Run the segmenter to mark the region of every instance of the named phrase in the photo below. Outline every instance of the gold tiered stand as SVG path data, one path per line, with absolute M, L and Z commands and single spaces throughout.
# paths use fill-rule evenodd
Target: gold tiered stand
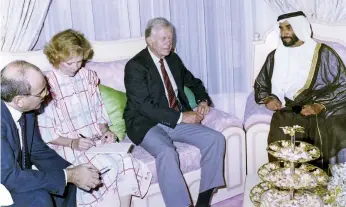
M 282 140 L 271 143 L 267 149 L 268 153 L 279 159 L 279 161 L 272 162 L 265 164 L 259 168 L 258 173 L 259 177 L 264 181 L 251 189 L 250 194 L 250 200 L 257 206 L 265 207 L 270 206 L 299 206 L 314 207 L 323 206 L 322 198 L 315 192 L 322 192 L 318 189 L 324 189 L 328 181 L 328 176 L 323 170 L 306 162 L 319 158 L 320 152 L 318 148 L 308 143 L 297 141 L 295 139 L 295 133 L 297 132 L 304 133 L 303 128 L 299 126 L 295 126 L 291 127 L 282 127 L 285 134 L 289 134 L 291 136 L 291 140 Z

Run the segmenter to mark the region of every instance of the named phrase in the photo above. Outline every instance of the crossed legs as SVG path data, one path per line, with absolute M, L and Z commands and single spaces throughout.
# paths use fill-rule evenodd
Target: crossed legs
M 223 176 L 223 165 L 225 146 L 225 138 L 221 133 L 199 124 L 186 124 L 182 123 L 177 125 L 174 129 L 159 124 L 149 130 L 140 146 L 142 147 L 155 157 L 159 185 L 166 205 L 168 207 L 184 207 L 189 206 L 191 202 L 188 190 L 186 184 L 179 166 L 179 158 L 174 145 L 172 141 L 187 143 L 195 146 L 200 149 L 201 155 L 201 159 L 200 163 L 201 169 L 201 175 L 200 192 L 203 192 L 225 184 Z

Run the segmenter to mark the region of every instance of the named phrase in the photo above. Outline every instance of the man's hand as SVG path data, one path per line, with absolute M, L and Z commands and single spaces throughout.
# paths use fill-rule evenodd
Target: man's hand
M 116 135 L 112 132 L 109 130 L 104 133 L 103 134 L 101 137 L 101 144 L 110 143 L 114 143 L 115 141 Z
M 269 102 L 265 103 L 265 106 L 270 110 L 274 111 L 278 110 L 282 108 L 282 104 L 281 103 L 278 99 L 274 98 L 271 99 L 267 101 Z
M 80 151 L 84 151 L 89 149 L 90 147 L 95 146 L 95 142 L 88 138 L 78 138 L 76 139 L 72 139 L 72 149 L 75 149 Z
M 305 105 L 302 109 L 300 113 L 305 116 L 313 115 L 321 113 L 321 112 L 324 108 L 323 105 L 319 104 L 311 104 L 309 105 Z
M 209 107 L 207 102 L 203 101 L 199 103 L 197 108 L 197 112 L 198 112 L 203 115 L 203 116 L 208 114 L 210 109 L 210 107 Z
M 66 170 L 67 174 L 67 182 L 75 184 L 78 187 L 87 191 L 96 187 L 101 184 L 101 182 L 99 172 L 95 167 L 89 164 L 83 164 L 71 168 L 67 168 Z
M 189 111 L 187 112 L 183 112 L 182 115 L 182 122 L 192 124 L 198 124 L 203 120 L 204 116 L 198 112 L 193 111 Z

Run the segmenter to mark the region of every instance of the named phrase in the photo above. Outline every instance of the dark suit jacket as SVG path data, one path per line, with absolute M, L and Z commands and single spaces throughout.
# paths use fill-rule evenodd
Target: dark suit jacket
M 6 105 L 1 100 L 1 183 L 12 193 L 19 193 L 43 189 L 53 194 L 59 195 L 63 195 L 65 188 L 65 176 L 63 170 L 71 164 L 62 158 L 53 150 L 48 147 L 41 138 L 34 113 L 26 113 L 26 129 L 28 148 L 31 163 L 35 165 L 40 170 L 22 170 L 20 163 L 21 163 L 20 156 L 21 151 L 20 146 L 20 141 L 16 125 Z
M 148 130 L 159 123 L 167 126 L 173 128 L 175 127 L 180 116 L 180 113 L 170 108 L 166 97 L 163 83 L 158 70 L 150 55 L 148 48 L 144 49 L 131 59 L 128 62 L 125 67 L 125 83 L 127 98 L 127 102 L 124 114 L 125 123 L 128 136 L 137 145 L 141 143 Z M 207 100 L 211 103 L 210 99 L 201 80 L 194 77 L 190 71 L 186 69 L 186 68 L 179 57 L 176 53 L 172 53 L 168 56 L 165 59 L 175 80 L 178 90 L 178 99 L 180 102 L 182 107 L 182 111 L 190 111 L 191 109 L 187 98 L 184 92 L 184 86 L 190 87 L 195 96 L 196 100 Z

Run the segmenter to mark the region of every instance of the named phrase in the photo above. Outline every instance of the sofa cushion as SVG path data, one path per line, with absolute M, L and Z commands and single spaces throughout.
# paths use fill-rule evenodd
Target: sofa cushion
M 242 121 L 233 115 L 227 113 L 220 110 L 214 108 L 210 108 L 210 110 L 207 116 L 205 116 L 202 122 L 202 124 L 208 127 L 217 131 L 222 132 L 226 129 L 230 127 L 234 127 L 243 128 L 243 126 Z
M 189 88 L 185 86 L 184 89 L 184 91 L 188 99 L 190 107 L 193 109 L 197 107 L 197 105 L 194 94 L 193 93 L 190 88 Z
M 345 65 L 346 63 L 346 46 L 339 43 L 335 42 L 328 41 L 316 40 L 318 42 L 323 43 L 327 45 L 336 51 L 336 52 L 342 60 Z
M 264 104 L 260 104 L 260 105 L 255 102 L 254 93 L 255 92 L 251 92 L 247 99 L 245 111 L 244 116 L 244 129 L 247 130 L 252 126 L 256 124 L 260 124 L 262 123 L 266 124 L 270 124 L 271 119 L 274 112 L 266 108 Z
M 191 145 L 183 143 L 175 142 L 174 141 L 174 145 L 177 147 L 176 149 L 179 155 L 180 164 L 180 168 L 183 174 L 196 170 L 200 168 L 200 161 L 201 157 L 199 149 Z M 146 164 L 153 175 L 151 183 L 153 184 L 158 182 L 156 167 L 155 158 L 140 146 L 135 146 L 132 152 L 132 154 L 136 159 L 140 160 Z M 131 142 L 127 137 L 123 142 Z
M 112 88 L 100 84 L 99 88 L 101 93 L 101 96 L 105 106 L 107 112 L 112 123 L 112 126 L 110 126 L 110 130 L 116 134 L 119 140 L 123 140 L 125 138 L 126 134 L 125 123 L 123 118 L 123 114 L 126 103 L 126 94 L 123 92 L 115 90 Z
M 106 86 L 110 87 L 119 91 L 125 92 L 124 79 L 124 72 L 125 64 L 126 64 L 128 60 L 118 60 L 120 61 L 100 62 L 91 62 L 91 61 L 86 64 L 86 68 L 96 71 L 98 76 L 100 80 L 100 83 Z

